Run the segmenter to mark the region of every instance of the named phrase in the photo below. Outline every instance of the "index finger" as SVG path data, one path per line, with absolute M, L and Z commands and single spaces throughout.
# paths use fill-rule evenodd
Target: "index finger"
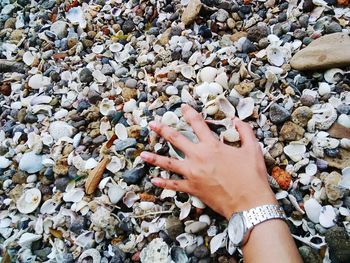
M 193 130 L 201 142 L 202 141 L 207 141 L 214 138 L 209 128 L 202 117 L 198 112 L 188 105 L 186 104 L 182 104 L 181 107 L 183 115 L 185 119 L 191 126 Z

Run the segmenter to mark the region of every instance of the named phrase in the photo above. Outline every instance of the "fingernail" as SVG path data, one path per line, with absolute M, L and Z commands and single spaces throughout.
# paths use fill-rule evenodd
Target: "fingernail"
M 162 179 L 158 178 L 152 178 L 151 180 L 152 184 L 156 185 L 157 186 L 161 186 L 162 184 Z
M 155 121 L 151 121 L 149 124 L 150 128 L 153 129 L 157 127 L 157 123 Z
M 146 160 L 150 159 L 151 155 L 149 152 L 142 152 L 140 155 L 141 158 L 145 160 Z

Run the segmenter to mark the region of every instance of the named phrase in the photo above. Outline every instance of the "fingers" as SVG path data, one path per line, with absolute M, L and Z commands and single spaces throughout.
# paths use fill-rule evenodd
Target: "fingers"
M 199 140 L 203 141 L 207 141 L 209 139 L 214 138 L 209 128 L 202 117 L 198 112 L 188 105 L 183 103 L 181 107 L 183 115 L 185 119 L 191 126 L 199 139 Z
M 140 156 L 143 160 L 155 166 L 157 166 L 163 169 L 177 173 L 183 175 L 185 175 L 186 171 L 183 161 L 178 160 L 173 158 L 162 156 L 148 152 L 142 152 Z
M 192 146 L 191 146 L 193 143 L 180 133 L 174 129 L 168 126 L 161 123 L 151 122 L 149 124 L 150 128 L 158 134 L 163 137 L 174 146 L 180 150 L 186 155 L 190 150 Z
M 153 184 L 159 187 L 177 191 L 189 193 L 190 191 L 190 189 L 189 184 L 187 180 L 175 180 L 165 179 L 157 177 L 158 178 L 152 178 L 151 181 Z
M 241 144 L 243 147 L 246 146 L 256 146 L 257 142 L 255 135 L 253 131 L 253 130 L 249 124 L 244 122 L 237 118 L 236 117 L 233 121 L 236 128 L 240 135 Z

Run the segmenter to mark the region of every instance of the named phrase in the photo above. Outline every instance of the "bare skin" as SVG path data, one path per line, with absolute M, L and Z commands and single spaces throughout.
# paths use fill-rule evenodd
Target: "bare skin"
M 174 129 L 163 124 L 152 122 L 150 128 L 184 153 L 186 157 L 183 161 L 143 151 L 140 158 L 151 164 L 176 173 L 183 176 L 184 180 L 174 180 L 158 178 L 153 178 L 152 183 L 159 187 L 188 193 L 197 197 L 218 213 L 229 219 L 232 213 L 249 209 L 264 204 L 278 204 L 267 180 L 267 173 L 262 153 L 253 131 L 249 124 L 243 122 L 238 119 L 233 120 L 234 124 L 240 135 L 241 141 L 241 148 L 236 148 L 222 143 L 214 136 L 200 114 L 189 106 L 184 104 L 181 109 L 185 119 L 191 126 L 199 139 L 199 143 L 194 144 Z M 247 243 L 243 248 L 245 262 L 302 262 L 287 226 L 282 220 L 271 220 L 256 226 L 253 230 Z

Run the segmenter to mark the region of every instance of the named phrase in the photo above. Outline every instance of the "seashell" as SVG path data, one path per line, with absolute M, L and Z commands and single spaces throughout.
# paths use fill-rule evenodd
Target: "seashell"
M 162 194 L 161 192 L 160 199 L 162 200 L 166 198 L 171 198 L 176 196 L 176 191 L 169 189 L 163 189 Z
M 39 89 L 44 87 L 50 83 L 50 79 L 49 78 L 44 76 L 41 74 L 34 74 L 36 75 L 31 76 L 28 82 L 28 86 L 32 88 L 33 89 Z
M 188 65 L 186 65 L 181 68 L 181 73 L 184 77 L 188 79 L 192 79 L 194 77 L 195 73 L 195 71 L 193 67 Z
M 312 119 L 315 123 L 315 127 L 321 130 L 325 130 L 329 129 L 336 120 L 338 116 L 336 111 L 334 107 L 329 103 L 324 103 L 326 104 L 317 104 L 312 106 L 311 109 L 313 111 L 313 115 Z
M 23 233 L 19 239 L 17 244 L 23 248 L 25 248 L 30 249 L 33 242 L 34 242 L 41 239 L 42 237 L 41 235 L 30 233 Z
M 200 82 L 205 82 L 209 83 L 214 82 L 217 75 L 218 71 L 216 68 L 212 67 L 204 67 L 204 68 L 200 70 L 199 74 L 198 74 Z
M 350 167 L 347 167 L 342 170 L 342 175 L 340 183 L 339 181 L 339 186 L 341 186 L 342 187 L 350 190 Z
M 95 242 L 94 237 L 94 232 L 90 231 L 87 231 L 87 232 L 80 234 L 75 240 L 75 244 L 85 249 L 93 246 Z
M 130 112 L 130 113 L 137 109 L 137 104 L 136 100 L 132 99 L 131 99 L 125 103 L 123 109 L 124 112 Z
M 12 163 L 13 162 L 9 160 L 3 156 L 0 156 L 0 169 L 4 169 L 9 167 Z
M 216 114 L 218 111 L 219 110 L 219 106 L 217 104 L 215 100 L 212 100 L 208 102 L 205 105 L 204 111 L 205 109 L 205 114 L 212 115 Z
M 75 188 L 71 189 L 67 192 L 63 193 L 63 200 L 66 202 L 71 202 L 76 203 L 80 201 L 81 201 L 84 196 L 84 192 L 83 189 L 79 188 Z
M 210 250 L 211 254 L 213 254 L 220 248 L 225 246 L 227 235 L 226 231 L 223 232 L 218 234 L 211 239 L 210 244 Z
M 99 70 L 94 70 L 92 74 L 97 83 L 105 83 L 107 81 L 107 77 Z
M 176 239 L 179 243 L 179 245 L 181 248 L 185 248 L 192 245 L 196 243 L 196 236 L 192 234 L 187 233 L 183 233 L 176 237 Z
M 318 203 L 316 199 L 312 198 L 311 198 L 304 203 L 304 208 L 307 215 L 310 220 L 315 223 L 319 223 L 319 219 L 321 212 L 322 206 Z
M 176 199 L 176 197 L 174 198 L 175 204 L 179 209 L 180 207 L 180 211 L 179 220 L 182 220 L 186 218 L 189 214 L 191 210 L 191 205 L 190 201 L 185 202 L 181 202 Z
M 56 141 L 64 137 L 68 137 L 70 138 L 72 137 L 74 128 L 70 125 L 63 121 L 55 121 L 51 123 L 49 127 L 49 132 L 53 139 Z
M 105 116 L 109 115 L 110 114 L 115 111 L 114 103 L 113 101 L 108 99 L 109 98 L 104 98 L 101 102 L 99 107 L 100 109 L 100 113 Z
M 304 173 L 302 173 L 298 175 L 299 181 L 301 184 L 305 185 L 309 185 L 313 177 L 314 176 Z
M 253 114 L 254 110 L 254 99 L 250 97 L 246 97 L 239 100 L 239 102 L 237 106 L 237 112 L 240 119 L 243 120 L 247 118 Z
M 127 139 L 128 138 L 128 134 L 127 129 L 123 124 L 119 123 L 117 123 L 115 127 L 115 134 L 116 134 L 118 139 L 123 140 Z
M 52 97 L 44 95 L 39 95 L 41 96 L 36 96 L 31 99 L 30 104 L 32 106 L 39 104 L 47 104 L 51 102 L 52 101 Z
M 31 213 L 36 210 L 36 209 L 39 205 L 41 200 L 41 194 L 40 190 L 36 188 L 32 188 L 25 191 L 17 201 L 16 204 L 17 208 L 20 213 L 27 214 Z
M 339 214 L 343 216 L 350 216 L 350 210 L 347 208 L 343 207 L 339 207 Z
M 100 134 L 105 135 L 107 135 L 108 131 L 111 129 L 111 125 L 107 117 L 103 117 L 100 122 Z
M 285 60 L 284 53 L 282 47 L 277 46 L 273 45 L 270 44 L 267 48 L 266 51 L 266 55 L 269 63 L 270 63 L 276 66 L 282 66 Z
M 337 75 L 343 75 L 344 73 L 344 71 L 338 68 L 328 69 L 324 74 L 324 79 L 329 83 L 334 84 L 338 82 L 339 82 L 340 78 L 337 77 Z
M 72 24 L 79 25 L 79 27 L 83 29 L 86 27 L 87 23 L 86 19 L 85 21 L 84 13 L 81 7 L 79 5 L 78 7 L 74 7 L 68 10 L 70 11 L 66 12 L 66 19 L 68 19 Z
M 290 188 L 292 181 L 291 175 L 286 171 L 277 166 L 273 167 L 271 176 L 275 179 L 277 183 L 282 190 L 287 190 Z
M 277 200 L 281 200 L 288 197 L 288 192 L 283 190 L 278 191 L 275 195 L 275 196 Z
M 167 113 L 166 111 L 162 117 L 161 122 L 162 123 L 169 126 L 175 125 L 179 123 L 179 119 L 177 115 L 173 112 L 171 111 L 167 111 Z
M 45 201 L 42 205 L 40 209 L 40 213 L 43 214 L 52 214 L 56 212 L 56 209 L 59 205 L 59 203 L 57 203 L 51 199 L 49 199 Z
M 320 82 L 319 85 L 318 94 L 319 92 L 320 96 L 324 96 L 330 94 L 331 90 L 331 88 L 329 84 L 325 82 Z
M 350 116 L 345 114 L 340 114 L 337 121 L 339 124 L 347 128 L 350 128 Z
M 85 163 L 85 169 L 87 170 L 95 168 L 98 164 L 98 162 L 93 158 L 89 158 Z
M 106 167 L 106 169 L 113 173 L 117 173 L 119 171 L 123 168 L 123 165 L 121 159 L 116 156 L 112 156 L 110 161 Z
M 169 150 L 169 155 L 174 158 L 176 158 L 180 160 L 183 160 L 185 157 L 185 155 L 179 150 L 175 148 L 168 142 Z M 187 131 L 180 131 L 180 133 L 190 140 L 190 141 L 194 143 L 198 143 L 198 138 L 193 132 Z
M 291 142 L 290 144 L 284 147 L 284 153 L 291 159 L 295 162 L 296 162 L 300 161 L 303 157 L 304 153 L 306 152 L 306 148 L 304 144 L 299 143 L 295 142 L 296 143 Z
M 42 155 L 38 155 L 33 151 L 25 153 L 24 153 L 21 158 L 19 164 L 19 169 L 26 172 L 31 174 L 34 173 L 38 172 L 43 168 L 42 159 L 43 158 Z
M 225 98 L 224 94 L 220 94 L 222 95 L 217 96 L 215 100 L 216 104 L 217 104 L 219 109 L 224 113 L 227 118 L 231 118 L 230 119 L 235 117 L 236 110 L 232 104 Z
M 305 173 L 311 176 L 314 176 L 317 172 L 317 165 L 313 163 L 308 164 L 305 168 Z
M 134 204 L 136 201 L 140 199 L 139 196 L 132 191 L 130 191 L 126 193 L 123 198 L 123 203 L 129 208 L 131 208 Z
M 204 209 L 206 206 L 200 199 L 194 196 L 192 196 L 190 197 L 192 205 L 197 208 Z
M 23 61 L 27 66 L 31 66 L 34 62 L 35 60 L 35 56 L 31 53 L 33 52 L 27 51 L 23 54 Z
M 322 208 L 319 217 L 319 222 L 323 227 L 328 228 L 329 228 L 335 225 L 336 221 L 336 214 L 334 209 L 331 205 L 327 205 L 323 207 Z
M 92 259 L 92 263 L 100 263 L 101 261 L 101 256 L 98 250 L 94 249 L 95 248 L 91 248 L 81 252 L 83 253 L 79 256 L 78 261 L 79 263 L 81 262 L 85 262 L 84 259 L 88 258 L 92 258 L 90 260 Z
M 340 146 L 345 149 L 350 149 L 350 139 L 344 138 L 340 140 Z
M 123 49 L 123 45 L 119 43 L 114 43 L 109 46 L 110 51 L 114 53 L 119 52 Z
M 108 184 L 109 187 L 108 192 L 108 196 L 112 204 L 117 204 L 123 197 L 126 192 L 126 191 L 119 186 L 119 185 L 111 183 Z
M 198 220 L 200 221 L 198 222 L 203 222 L 207 224 L 209 226 L 211 222 L 210 217 L 206 214 L 204 214 L 200 216 Z
M 178 90 L 175 86 L 171 85 L 167 87 L 165 91 L 167 95 L 176 95 L 178 94 Z
M 160 238 L 155 238 L 144 248 L 142 250 L 140 254 L 140 261 L 143 262 L 155 262 L 164 263 L 169 262 L 168 259 L 169 248 L 167 244 Z
M 143 201 L 139 203 L 139 206 L 142 210 L 147 211 L 153 209 L 155 205 L 153 202 L 151 202 Z
M 199 85 L 194 88 L 194 92 L 196 95 L 197 96 L 203 99 L 206 99 L 209 95 L 214 96 L 216 96 L 222 93 L 223 93 L 223 88 L 217 83 L 209 83 L 205 82 Z
M 229 89 L 228 81 L 228 77 L 226 73 L 225 72 L 221 72 L 223 73 L 218 74 L 215 79 L 214 81 L 219 84 L 225 89 Z

